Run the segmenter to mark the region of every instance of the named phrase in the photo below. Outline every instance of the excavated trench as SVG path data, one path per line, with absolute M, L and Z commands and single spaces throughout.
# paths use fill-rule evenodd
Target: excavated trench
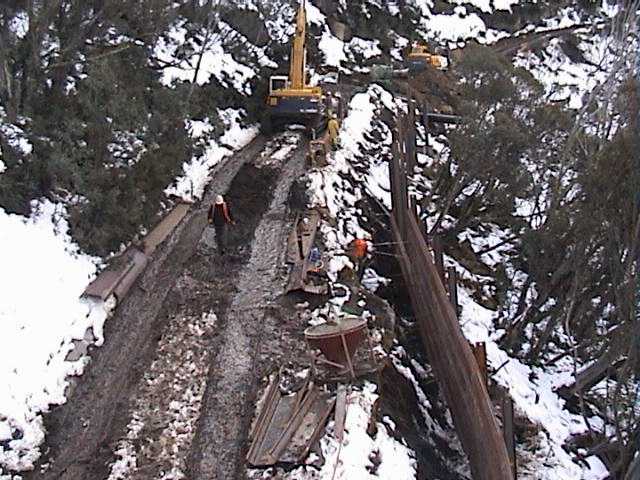
M 228 239 L 228 251 L 223 257 L 216 251 L 214 233 L 206 228 L 194 255 L 190 258 L 166 301 L 161 314 L 169 319 L 169 327 L 162 337 L 154 360 L 135 393 L 135 406 L 130 417 L 126 435 L 118 441 L 114 449 L 117 454 L 117 461 L 110 469 L 110 480 L 162 478 L 168 473 L 179 475 L 186 471 L 187 453 L 193 440 L 210 369 L 216 370 L 217 366 L 213 361 L 215 350 L 219 348 L 220 330 L 225 328 L 227 309 L 236 293 L 238 275 L 249 260 L 247 253 L 253 243 L 255 231 L 271 200 L 280 169 L 268 167 L 259 168 L 253 163 L 246 163 L 238 172 L 225 196 L 236 224 L 230 228 Z M 100 471 L 97 478 L 107 478 L 108 472 Z
M 377 204 L 364 200 L 361 207 L 371 220 L 368 227 L 373 234 L 373 242 L 378 245 L 371 265 L 379 275 L 392 279 L 390 285 L 380 287 L 376 295 L 388 301 L 395 313 L 397 320 L 395 329 L 397 344 L 404 352 L 403 356 L 399 354 L 399 349 L 394 349 L 394 360 L 386 364 L 379 379 L 381 393 L 378 413 L 381 418 L 388 415 L 396 425 L 395 434 L 404 440 L 415 453 L 417 462 L 417 478 L 438 478 L 444 480 L 466 480 L 465 469 L 466 459 L 459 450 L 452 449 L 452 445 L 459 445 L 448 412 L 436 380 L 430 370 L 429 361 L 425 354 L 418 326 L 414 321 L 414 315 L 398 262 L 393 259 L 392 236 L 386 215 Z
M 247 254 L 248 258 L 246 265 L 236 274 L 236 293 L 220 318 L 219 336 L 212 342 L 212 364 L 215 368 L 210 369 L 196 434 L 188 460 L 188 478 L 193 480 L 238 478 L 244 467 L 244 452 L 258 384 L 261 374 L 260 350 L 265 341 L 266 325 L 271 324 L 286 282 L 286 270 L 283 266 L 287 240 L 292 220 L 287 202 L 291 185 L 304 171 L 304 141 L 287 160 L 273 190 L 271 201 L 263 203 L 266 210 L 255 230 L 256 240 Z

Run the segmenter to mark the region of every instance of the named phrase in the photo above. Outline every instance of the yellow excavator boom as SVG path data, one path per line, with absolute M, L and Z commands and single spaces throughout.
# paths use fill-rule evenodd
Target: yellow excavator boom
M 306 14 L 305 1 L 303 0 L 298 10 L 296 21 L 296 28 L 291 53 L 289 79 L 291 84 L 291 88 L 295 90 L 301 90 L 305 88 L 306 54 L 305 41 L 306 43 Z

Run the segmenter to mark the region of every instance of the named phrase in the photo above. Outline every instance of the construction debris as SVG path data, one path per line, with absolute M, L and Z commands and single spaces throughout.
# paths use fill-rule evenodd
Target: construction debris
M 313 444 L 317 441 L 334 406 L 335 400 L 330 393 L 320 390 L 312 381 L 307 381 L 301 389 L 292 394 L 282 394 L 280 387 L 280 375 L 276 374 L 271 377 L 270 383 L 261 402 L 261 407 L 250 434 L 251 445 L 247 455 L 247 459 L 250 465 L 263 467 L 281 463 L 302 464 Z
M 150 258 L 156 250 L 178 226 L 189 211 L 191 204 L 182 201 L 174 207 L 140 243 L 128 247 L 124 252 L 114 259 L 107 269 L 103 271 L 87 286 L 82 297 L 98 299 L 104 301 L 114 295 L 118 302 L 122 300 L 148 264 Z
M 334 374 L 341 375 L 349 373 L 354 380 L 360 373 L 368 373 L 376 368 L 376 363 L 366 320 L 353 316 L 349 316 L 334 322 L 328 322 L 307 328 L 304 333 L 311 355 L 312 365 L 315 372 L 319 363 L 328 365 L 334 369 Z M 356 363 L 356 354 L 359 348 L 366 339 L 368 341 L 370 365 L 360 366 Z
M 286 262 L 292 265 L 286 290 L 287 294 L 292 291 L 299 290 L 314 294 L 327 294 L 328 287 L 322 276 L 322 262 L 318 255 L 318 251 L 313 249 L 320 219 L 320 213 L 316 210 L 309 210 L 297 216 L 292 229 L 288 238 Z
M 345 385 L 339 385 L 336 398 L 336 403 L 334 421 L 335 426 L 334 427 L 335 436 L 339 443 L 342 443 L 344 432 L 346 417 L 347 394 L 347 390 Z

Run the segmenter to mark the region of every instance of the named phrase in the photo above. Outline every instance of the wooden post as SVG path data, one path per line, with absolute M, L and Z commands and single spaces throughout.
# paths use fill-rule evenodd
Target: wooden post
M 441 240 L 439 236 L 434 236 L 432 242 L 434 254 L 435 265 L 443 286 L 446 288 L 447 284 L 445 280 L 445 274 L 443 256 L 443 245 Z
M 503 424 L 503 434 L 512 469 L 514 480 L 517 479 L 517 464 L 515 439 L 514 424 L 513 401 L 506 389 L 501 389 L 502 395 L 501 407 Z
M 413 99 L 408 102 L 408 114 L 406 132 L 406 173 L 413 176 L 414 170 L 417 164 L 416 145 L 415 109 L 417 105 Z
M 476 360 L 483 382 L 488 392 L 488 378 L 487 367 L 486 344 L 483 342 L 479 342 L 481 343 L 471 344 L 472 351 Z
M 392 231 L 398 259 L 411 300 L 425 350 L 447 401 L 457 433 L 467 457 L 474 480 L 513 480 L 513 474 L 504 439 L 494 413 L 488 393 L 471 349 L 463 334 L 456 314 L 446 293 L 442 270 L 438 271 L 417 220 L 407 209 L 406 174 L 404 169 L 404 182 L 398 176 L 392 185 L 394 199 L 402 200 L 402 211 L 391 216 Z M 394 147 L 394 154 L 405 154 L 406 148 Z M 403 136 L 400 130 L 393 140 L 401 140 Z M 399 225 L 398 218 L 405 224 Z
M 459 313 L 458 295 L 457 284 L 457 272 L 454 266 L 447 269 L 448 276 L 447 274 L 449 297 L 457 316 Z
M 415 217 L 411 216 L 407 220 L 407 237 L 401 236 L 398 226 L 392 217 L 392 230 L 398 251 L 398 256 L 427 355 L 447 401 L 457 433 L 467 456 L 474 480 L 512 480 L 512 469 L 503 436 L 494 414 L 489 396 L 470 346 L 462 333 L 458 320 Z

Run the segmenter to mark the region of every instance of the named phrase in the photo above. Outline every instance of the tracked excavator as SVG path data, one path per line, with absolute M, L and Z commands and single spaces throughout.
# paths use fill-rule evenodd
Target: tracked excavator
M 416 43 L 412 47 L 405 60 L 405 65 L 411 74 L 418 73 L 425 70 L 429 66 L 439 69 L 446 69 L 447 65 L 447 60 L 445 57 L 430 52 L 428 47 L 426 44 Z
M 267 110 L 266 117 L 263 121 L 263 129 L 268 131 L 281 128 L 288 124 L 302 124 L 306 126 L 308 131 L 316 133 L 324 128 L 328 119 L 328 110 L 322 88 L 318 86 L 312 86 L 307 83 L 306 60 L 306 10 L 305 0 L 303 0 L 298 10 L 296 18 L 296 27 L 291 52 L 289 76 L 271 76 L 269 86 L 269 94 L 266 101 Z

